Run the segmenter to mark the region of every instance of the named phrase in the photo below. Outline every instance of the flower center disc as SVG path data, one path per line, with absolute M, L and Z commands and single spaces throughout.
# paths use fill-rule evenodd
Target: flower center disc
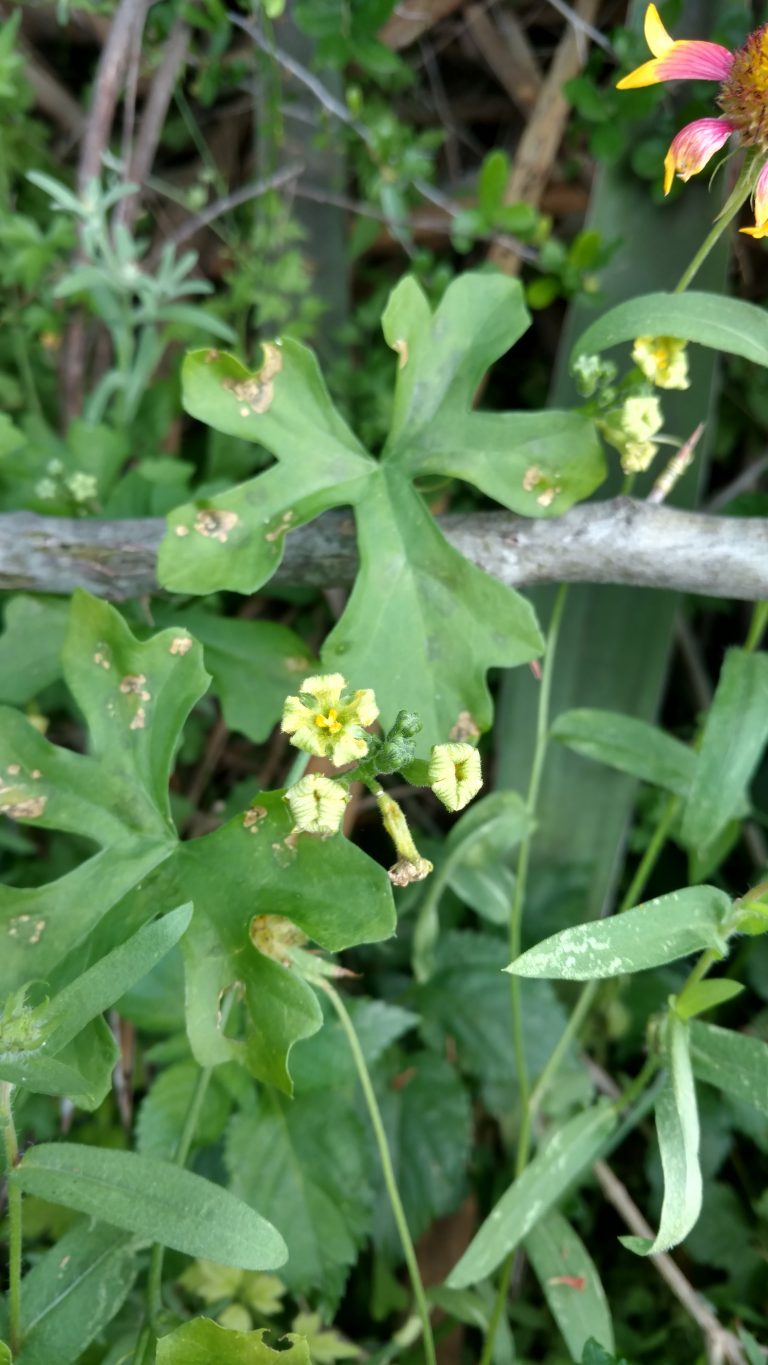
M 768 149 L 768 25 L 764 25 L 751 34 L 744 45 L 735 55 L 731 71 L 721 87 L 718 101 L 726 117 L 740 136 L 743 144 Z

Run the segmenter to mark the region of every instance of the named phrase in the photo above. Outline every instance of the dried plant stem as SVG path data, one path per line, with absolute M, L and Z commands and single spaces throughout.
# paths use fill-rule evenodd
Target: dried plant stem
M 383 1121 L 365 1058 L 353 1024 L 342 998 L 326 978 L 315 983 L 322 988 L 328 997 L 341 1023 L 353 1057 L 378 1149 L 385 1183 L 422 1326 L 425 1355 L 429 1365 L 436 1365 L 435 1347 L 430 1318 L 430 1312 L 413 1243 L 399 1192 Z
M 768 599 L 768 523 L 765 518 L 718 517 L 617 497 L 606 502 L 582 504 L 551 520 L 535 520 L 505 512 L 469 513 L 436 518 L 438 526 L 454 548 L 493 577 L 513 588 L 552 582 L 608 583 L 669 589 L 753 602 Z M 7 590 L 66 594 L 81 586 L 100 597 L 118 601 L 157 592 L 156 557 L 166 526 L 161 518 L 110 520 L 46 517 L 20 512 L 0 514 L 0 587 Z M 355 527 L 347 513 L 327 513 L 286 537 L 285 555 L 273 578 L 275 583 L 312 586 L 345 586 L 353 582 L 357 569 Z
M 712 1360 L 728 1361 L 728 1365 L 746 1365 L 745 1356 L 737 1339 L 721 1325 L 704 1300 L 686 1278 L 671 1256 L 666 1253 L 659 1253 L 649 1257 L 649 1261 L 668 1285 L 672 1292 L 705 1336 Z M 653 1240 L 654 1233 L 622 1183 L 604 1161 L 598 1161 L 592 1168 L 606 1198 L 617 1211 L 630 1231 L 636 1235 Z

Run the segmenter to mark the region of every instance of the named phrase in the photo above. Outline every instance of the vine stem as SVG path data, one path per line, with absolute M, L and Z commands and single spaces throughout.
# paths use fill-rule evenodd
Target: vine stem
M 556 596 L 549 627 L 538 704 L 535 743 L 526 805 L 531 825 L 536 811 L 548 739 L 550 702 L 557 640 L 567 597 L 567 586 L 561 585 Z M 510 978 L 510 993 L 512 1012 L 513 1042 L 521 1116 L 521 1125 L 516 1153 L 515 1176 L 519 1175 L 527 1162 L 530 1143 L 529 1082 L 524 1043 L 520 978 L 512 974 Z M 517 864 L 516 879 L 509 923 L 509 942 L 511 961 L 521 954 L 522 921 L 530 860 L 532 833 L 530 827 L 521 844 Z
M 0 1125 L 2 1129 L 7 1173 L 7 1193 L 9 1236 L 9 1269 L 8 1310 L 10 1347 L 14 1354 L 18 1351 L 21 1341 L 22 1194 L 10 1178 L 19 1160 L 18 1142 L 12 1109 L 13 1085 L 7 1082 L 0 1082 Z
M 151 1251 L 147 1282 L 147 1312 L 148 1320 L 139 1339 L 134 1357 L 134 1365 L 148 1365 L 154 1358 L 153 1354 L 156 1334 L 154 1329 L 163 1307 L 162 1298 L 162 1279 L 165 1251 L 165 1245 L 156 1242 Z M 185 1167 L 191 1149 L 201 1112 L 213 1073 L 214 1067 L 207 1067 L 200 1070 L 173 1158 L 173 1164 L 179 1167 Z M 233 1003 L 233 995 L 231 992 L 222 1005 L 220 1026 L 223 1031 Z
M 425 1352 L 428 1365 L 436 1365 L 436 1355 L 429 1308 L 419 1267 L 398 1187 L 383 1121 L 366 1061 L 354 1026 L 341 996 L 325 978 L 316 983 L 327 994 L 344 1030 L 355 1064 L 377 1144 L 384 1180 L 410 1278 L 414 1296 L 422 1326 Z
M 709 232 L 675 287 L 674 293 L 684 292 L 722 235 L 753 191 L 759 167 L 757 157 L 753 154 L 747 154 L 734 188 Z
M 531 824 L 536 811 L 548 740 L 550 702 L 557 642 L 568 593 L 567 585 L 563 584 L 558 589 L 549 626 L 538 703 L 535 742 L 526 805 Z M 510 989 L 513 1045 L 521 1116 L 515 1163 L 515 1178 L 519 1177 L 527 1162 L 530 1146 L 531 1128 L 530 1085 L 525 1055 L 520 978 L 510 975 Z M 518 857 L 514 892 L 509 921 L 509 942 L 511 961 L 519 957 L 521 946 L 522 922 L 533 832 L 529 829 L 521 844 Z M 503 1264 L 493 1308 L 490 1316 L 479 1365 L 490 1365 L 495 1339 L 508 1295 L 515 1254 L 511 1253 Z

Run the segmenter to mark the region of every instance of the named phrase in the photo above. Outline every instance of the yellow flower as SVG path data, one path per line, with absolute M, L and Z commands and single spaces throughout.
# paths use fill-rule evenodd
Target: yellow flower
M 291 737 L 291 742 L 301 750 L 328 758 L 338 767 L 365 757 L 370 743 L 364 729 L 379 715 L 373 691 L 369 689 L 356 690 L 350 697 L 345 691 L 346 681 L 341 674 L 311 676 L 302 683 L 299 695 L 289 696 L 284 705 L 281 729 Z
M 433 746 L 428 771 L 429 783 L 434 793 L 450 812 L 457 812 L 464 808 L 482 787 L 482 773 L 479 753 L 471 744 L 454 742 Z
M 631 356 L 646 378 L 661 389 L 685 389 L 689 388 L 688 360 L 685 340 L 672 337 L 655 337 L 645 336 L 636 338 Z
M 327 835 L 335 834 L 340 829 L 346 806 L 349 800 L 349 793 L 337 782 L 323 775 L 313 773 L 307 775 L 286 791 L 285 796 L 298 830 L 304 833 Z

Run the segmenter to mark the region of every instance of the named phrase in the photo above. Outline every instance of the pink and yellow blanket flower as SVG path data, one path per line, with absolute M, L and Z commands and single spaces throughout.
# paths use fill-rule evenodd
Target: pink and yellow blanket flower
M 644 33 L 653 57 L 618 82 L 618 89 L 632 89 L 672 80 L 715 80 L 721 86 L 716 100 L 724 116 L 699 119 L 683 127 L 672 141 L 664 161 L 664 191 L 668 193 L 676 175 L 684 181 L 701 171 L 733 134 L 744 148 L 755 148 L 765 153 L 766 160 L 757 177 L 754 188 L 755 225 L 740 230 L 756 238 L 768 236 L 768 24 L 755 30 L 740 49 L 733 52 L 718 44 L 699 40 L 674 40 L 666 30 L 655 5 L 650 3 L 645 14 Z

